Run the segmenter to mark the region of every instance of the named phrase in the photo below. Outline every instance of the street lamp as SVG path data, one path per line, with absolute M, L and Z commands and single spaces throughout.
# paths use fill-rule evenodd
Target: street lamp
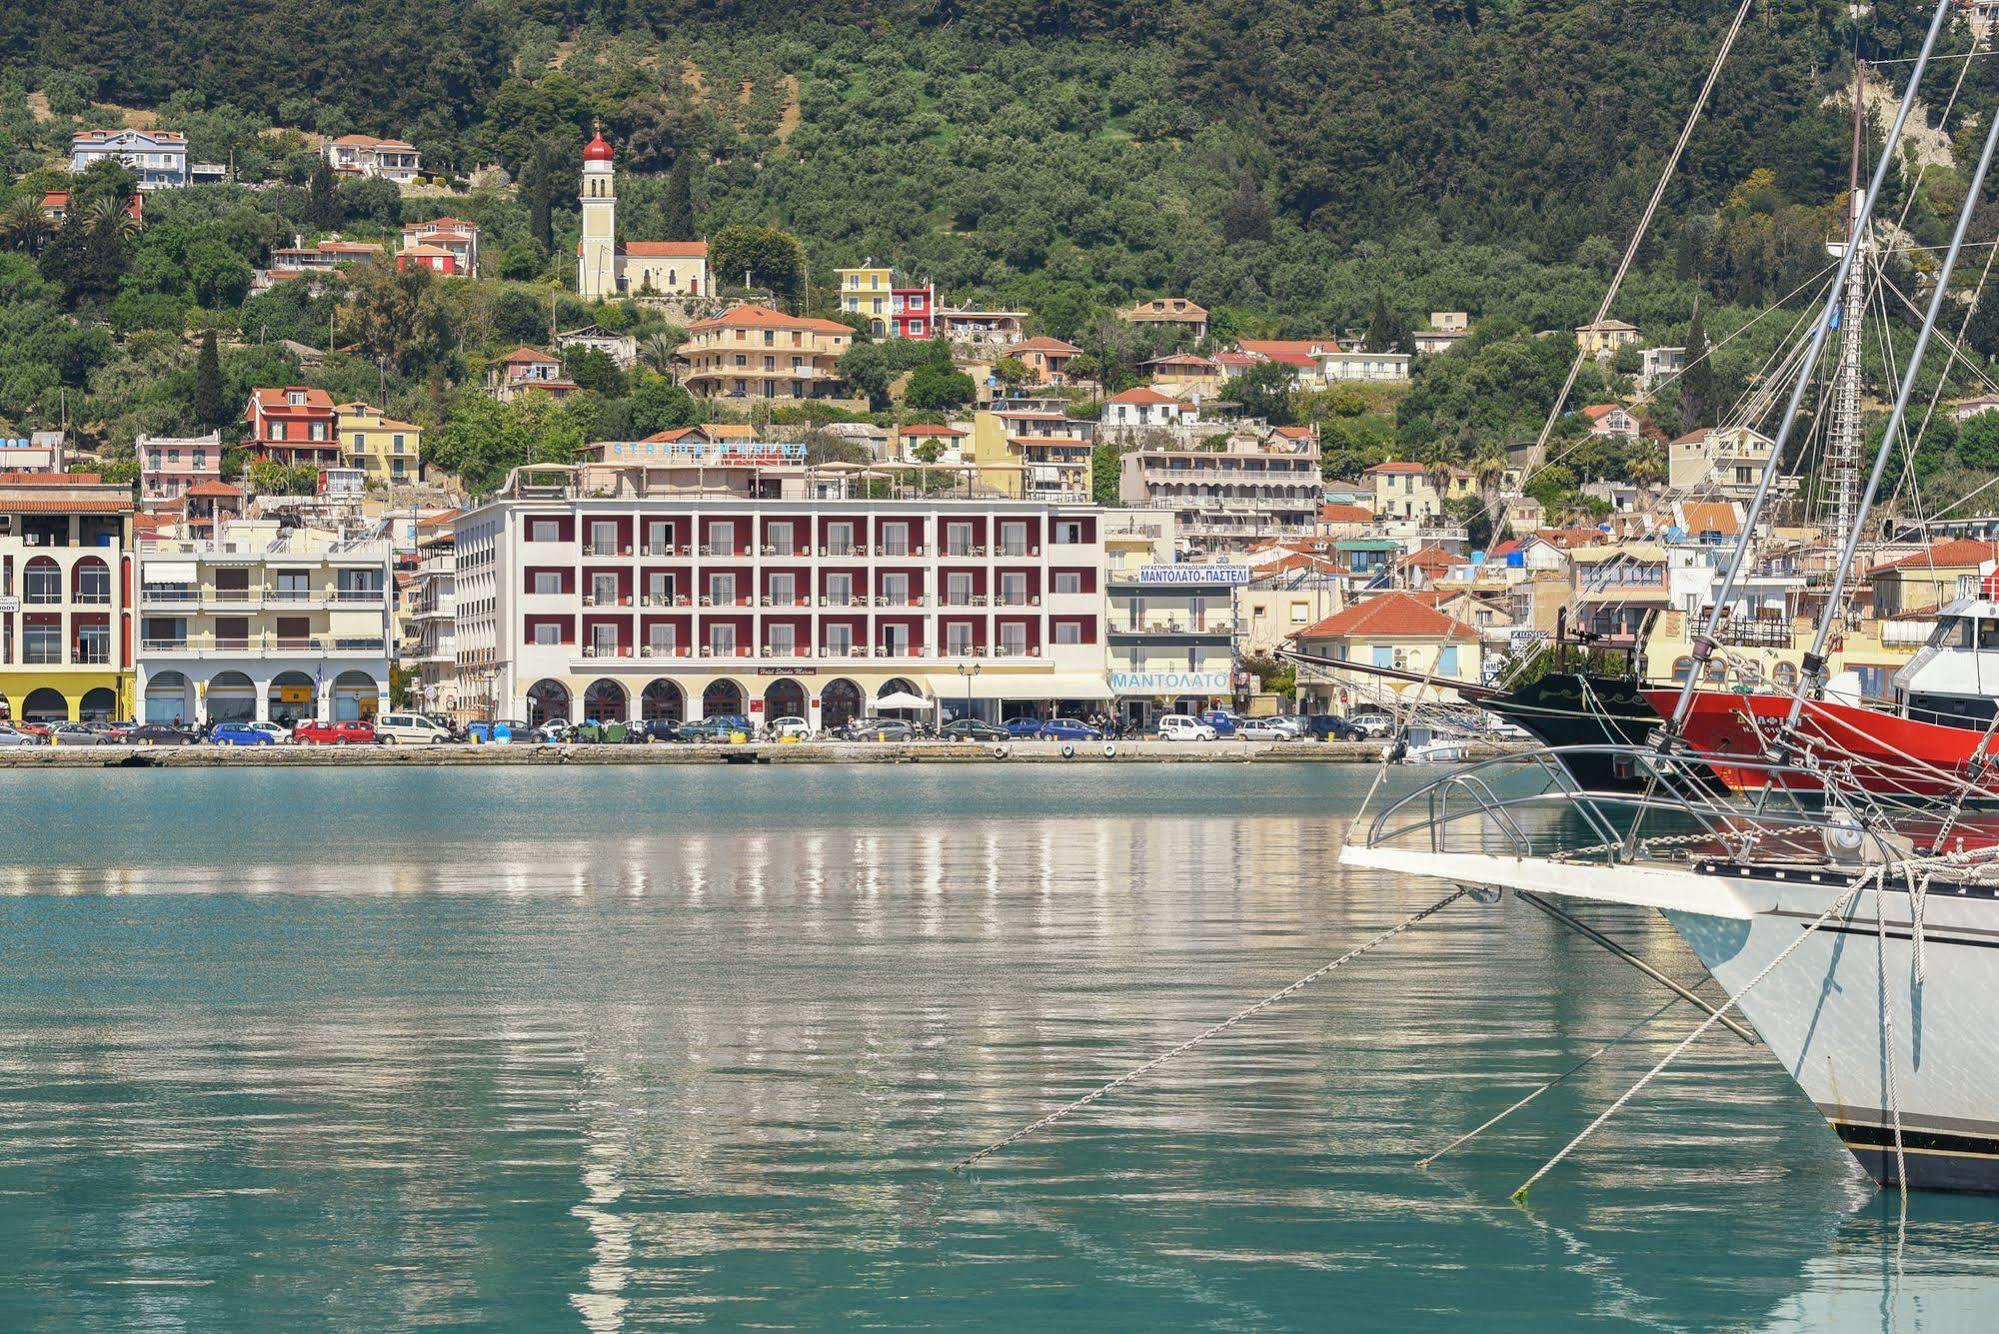
M 982 665 L 975 663 L 968 664 L 960 662 L 955 669 L 965 682 L 965 707 L 964 716 L 968 718 L 972 715 L 972 680 L 982 671 Z

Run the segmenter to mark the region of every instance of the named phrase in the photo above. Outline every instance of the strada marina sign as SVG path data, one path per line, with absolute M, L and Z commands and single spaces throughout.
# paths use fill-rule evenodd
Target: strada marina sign
M 1218 695 L 1227 693 L 1231 690 L 1230 672 L 1224 671 L 1111 671 L 1110 676 L 1111 689 L 1118 695 L 1158 696 L 1173 695 Z

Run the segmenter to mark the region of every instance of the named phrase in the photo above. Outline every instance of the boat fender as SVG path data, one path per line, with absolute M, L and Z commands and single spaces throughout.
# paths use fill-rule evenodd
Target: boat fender
M 1115 744 L 1110 742 L 1106 742 L 1103 748 L 1104 757 L 1107 759 L 1115 758 L 1117 751 Z
M 1009 747 L 1003 744 L 998 744 L 992 747 L 992 757 L 999 760 L 1007 759 L 1010 753 Z
M 1075 753 L 1075 748 L 1073 743 L 1064 741 L 1060 749 L 1060 753 L 1063 759 L 1070 759 L 1074 757 Z

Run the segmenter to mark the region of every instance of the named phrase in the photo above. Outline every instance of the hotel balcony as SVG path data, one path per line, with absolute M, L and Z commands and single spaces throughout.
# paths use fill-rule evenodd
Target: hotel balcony
M 146 639 L 141 642 L 141 653 L 148 656 L 197 658 L 207 656 L 295 657 L 324 656 L 384 657 L 389 650 L 386 639 L 319 636 L 298 637 L 262 634 L 244 637 L 192 636 L 175 639 Z

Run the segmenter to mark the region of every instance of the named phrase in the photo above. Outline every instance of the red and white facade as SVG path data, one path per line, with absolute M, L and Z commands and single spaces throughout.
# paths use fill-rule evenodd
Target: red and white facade
M 479 265 L 480 229 L 475 223 L 446 215 L 429 221 L 405 224 L 402 230 L 402 247 L 397 259 L 399 272 L 410 263 L 418 263 L 436 272 L 457 276 L 476 276 Z M 446 266 L 437 260 L 438 250 L 453 256 L 453 264 Z M 414 259 L 405 262 L 403 255 L 413 255 Z
M 1088 711 L 1108 701 L 1104 613 L 1105 546 L 1099 509 L 1020 501 L 769 499 L 731 494 L 603 498 L 570 487 L 496 499 L 456 519 L 456 646 L 462 707 L 494 718 L 649 719 L 741 714 L 757 722 L 794 715 L 826 728 L 873 710 L 880 696 L 902 692 L 994 718 L 1034 703 Z
M 303 386 L 256 389 L 252 392 L 244 415 L 249 428 L 244 445 L 260 456 L 289 465 L 338 466 L 342 457 L 336 429 L 337 411 L 329 394 L 324 390 Z

